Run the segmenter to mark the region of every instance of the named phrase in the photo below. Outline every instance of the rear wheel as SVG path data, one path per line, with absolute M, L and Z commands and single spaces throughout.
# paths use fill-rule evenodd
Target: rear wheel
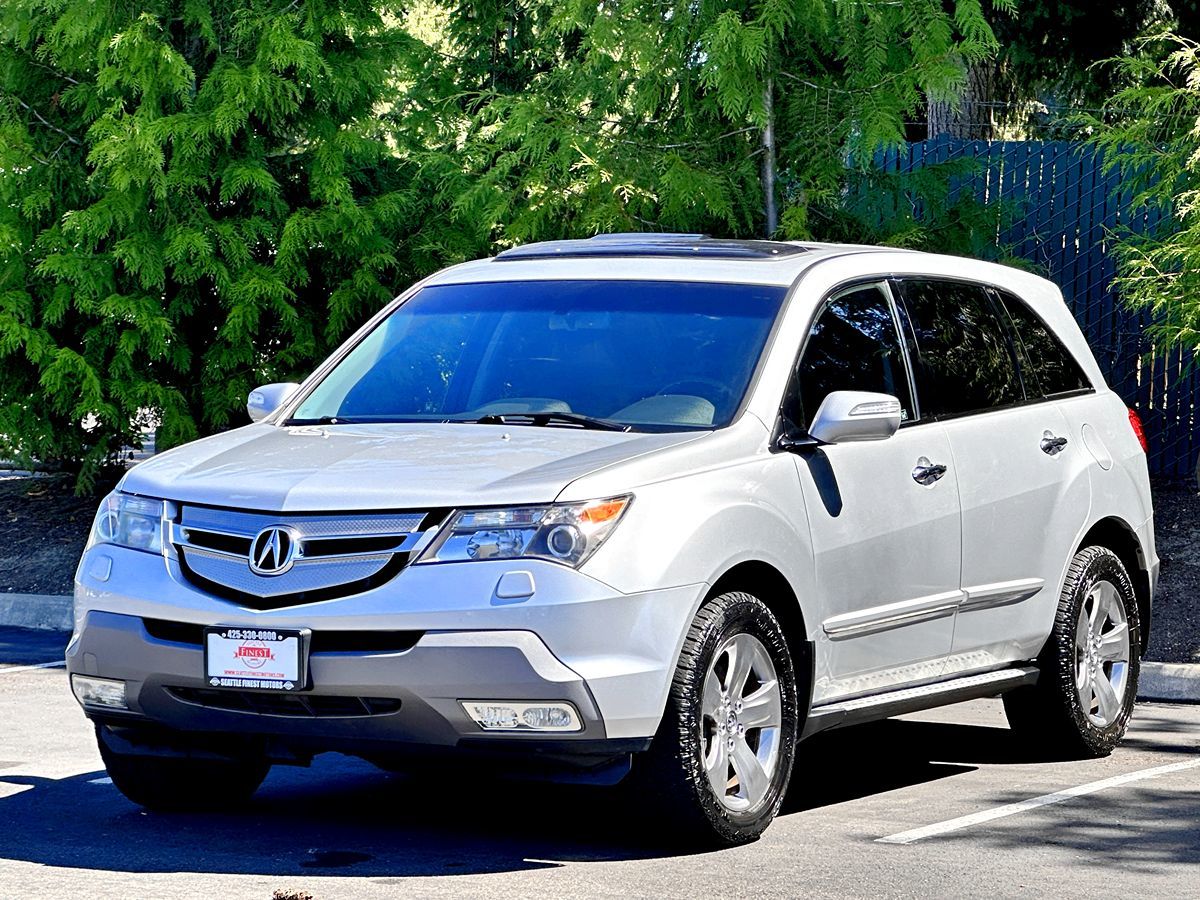
M 1072 561 L 1062 593 L 1053 631 L 1041 658 L 1041 676 L 1037 685 L 1006 694 L 1003 701 L 1011 727 L 1050 750 L 1053 755 L 1098 757 L 1109 755 L 1124 735 L 1135 702 L 1139 669 L 1140 630 L 1136 597 L 1129 575 L 1120 559 L 1107 548 L 1095 546 L 1080 551 Z
M 230 758 L 191 757 L 179 755 L 152 755 L 148 752 L 128 753 L 113 748 L 130 745 L 128 740 L 114 735 L 107 726 L 97 725 L 97 742 L 106 770 L 120 792 L 132 802 L 155 811 L 208 811 L 239 806 L 251 797 L 265 779 L 270 767 L 264 758 L 253 756 Z
M 708 600 L 700 609 L 688 633 L 672 684 L 664 717 L 649 752 L 636 760 L 631 782 L 635 789 L 634 803 L 652 798 L 656 812 L 673 835 L 708 843 L 738 844 L 756 839 L 776 816 L 787 788 L 793 763 L 798 729 L 797 690 L 793 666 L 783 632 L 769 608 L 759 599 L 747 593 L 727 593 Z

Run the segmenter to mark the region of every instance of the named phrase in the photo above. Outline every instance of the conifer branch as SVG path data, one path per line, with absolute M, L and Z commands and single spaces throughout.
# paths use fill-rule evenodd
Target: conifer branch
M 49 72 L 62 79 L 74 85 L 78 85 L 81 83 L 76 79 L 59 70 L 40 62 L 35 59 L 30 59 L 26 61 L 32 65 L 45 71 Z
M 4 95 L 10 97 L 19 105 L 28 111 L 45 127 L 65 137 L 67 141 L 78 146 L 83 146 L 83 142 L 72 135 L 68 132 L 52 123 L 33 107 L 11 93 L 5 92 Z
M 757 126 L 747 126 L 702 140 L 696 140 L 662 144 L 621 138 L 613 138 L 614 142 L 637 147 L 659 150 L 687 149 L 710 146 L 714 142 L 743 134 L 758 131 Z

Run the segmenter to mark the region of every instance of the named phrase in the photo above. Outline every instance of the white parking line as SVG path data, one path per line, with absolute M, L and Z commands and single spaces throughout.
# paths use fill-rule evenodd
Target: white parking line
M 60 660 L 36 664 L 7 667 L 0 667 L 0 675 L 30 671 L 39 669 L 56 668 L 65 667 L 65 660 Z
M 1200 758 L 1129 773 L 1081 785 L 1052 793 L 880 838 L 875 842 L 893 844 L 910 844 L 924 839 L 949 833 L 980 824 L 1111 788 L 1176 772 L 1200 767 Z
M 101 777 L 99 778 L 88 780 L 88 784 L 101 785 L 109 785 L 113 784 L 111 777 Z

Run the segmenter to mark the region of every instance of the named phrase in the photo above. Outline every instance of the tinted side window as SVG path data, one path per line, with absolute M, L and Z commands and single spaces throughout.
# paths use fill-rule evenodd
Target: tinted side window
M 1011 294 L 997 291 L 1009 316 L 1024 351 L 1024 369 L 1027 395 L 1046 397 L 1077 391 L 1093 389 L 1086 375 L 1074 357 L 1038 316 L 1023 301 Z
M 1017 403 L 1024 399 L 1011 344 L 986 288 L 982 286 L 948 281 L 906 280 L 901 283 L 901 292 L 913 333 L 915 378 L 923 417 L 953 416 Z
M 793 423 L 807 428 L 826 395 L 836 390 L 850 390 L 880 392 L 897 396 L 903 405 L 902 417 L 906 420 L 911 417 L 912 403 L 901 344 L 888 298 L 880 286 L 874 285 L 844 293 L 826 301 L 815 319 L 799 364 L 796 379 L 784 412 Z

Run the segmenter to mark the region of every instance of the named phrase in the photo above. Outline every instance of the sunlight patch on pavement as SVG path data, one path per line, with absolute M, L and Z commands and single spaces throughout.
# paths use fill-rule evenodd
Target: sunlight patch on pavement
M 932 837 L 938 836 L 1045 806 L 1058 803 L 1126 784 L 1190 769 L 1200 768 L 1200 759 L 1186 761 L 1137 771 L 1081 785 L 1041 796 L 895 834 L 877 839 L 877 843 L 898 844 L 909 844 Z
M 61 660 L 35 664 L 4 667 L 0 667 L 0 675 L 12 674 L 16 673 L 25 672 L 41 669 L 58 668 L 65 667 L 65 661 Z
M 30 784 L 17 784 L 5 782 L 0 779 L 0 799 L 5 799 L 32 789 L 34 786 Z

